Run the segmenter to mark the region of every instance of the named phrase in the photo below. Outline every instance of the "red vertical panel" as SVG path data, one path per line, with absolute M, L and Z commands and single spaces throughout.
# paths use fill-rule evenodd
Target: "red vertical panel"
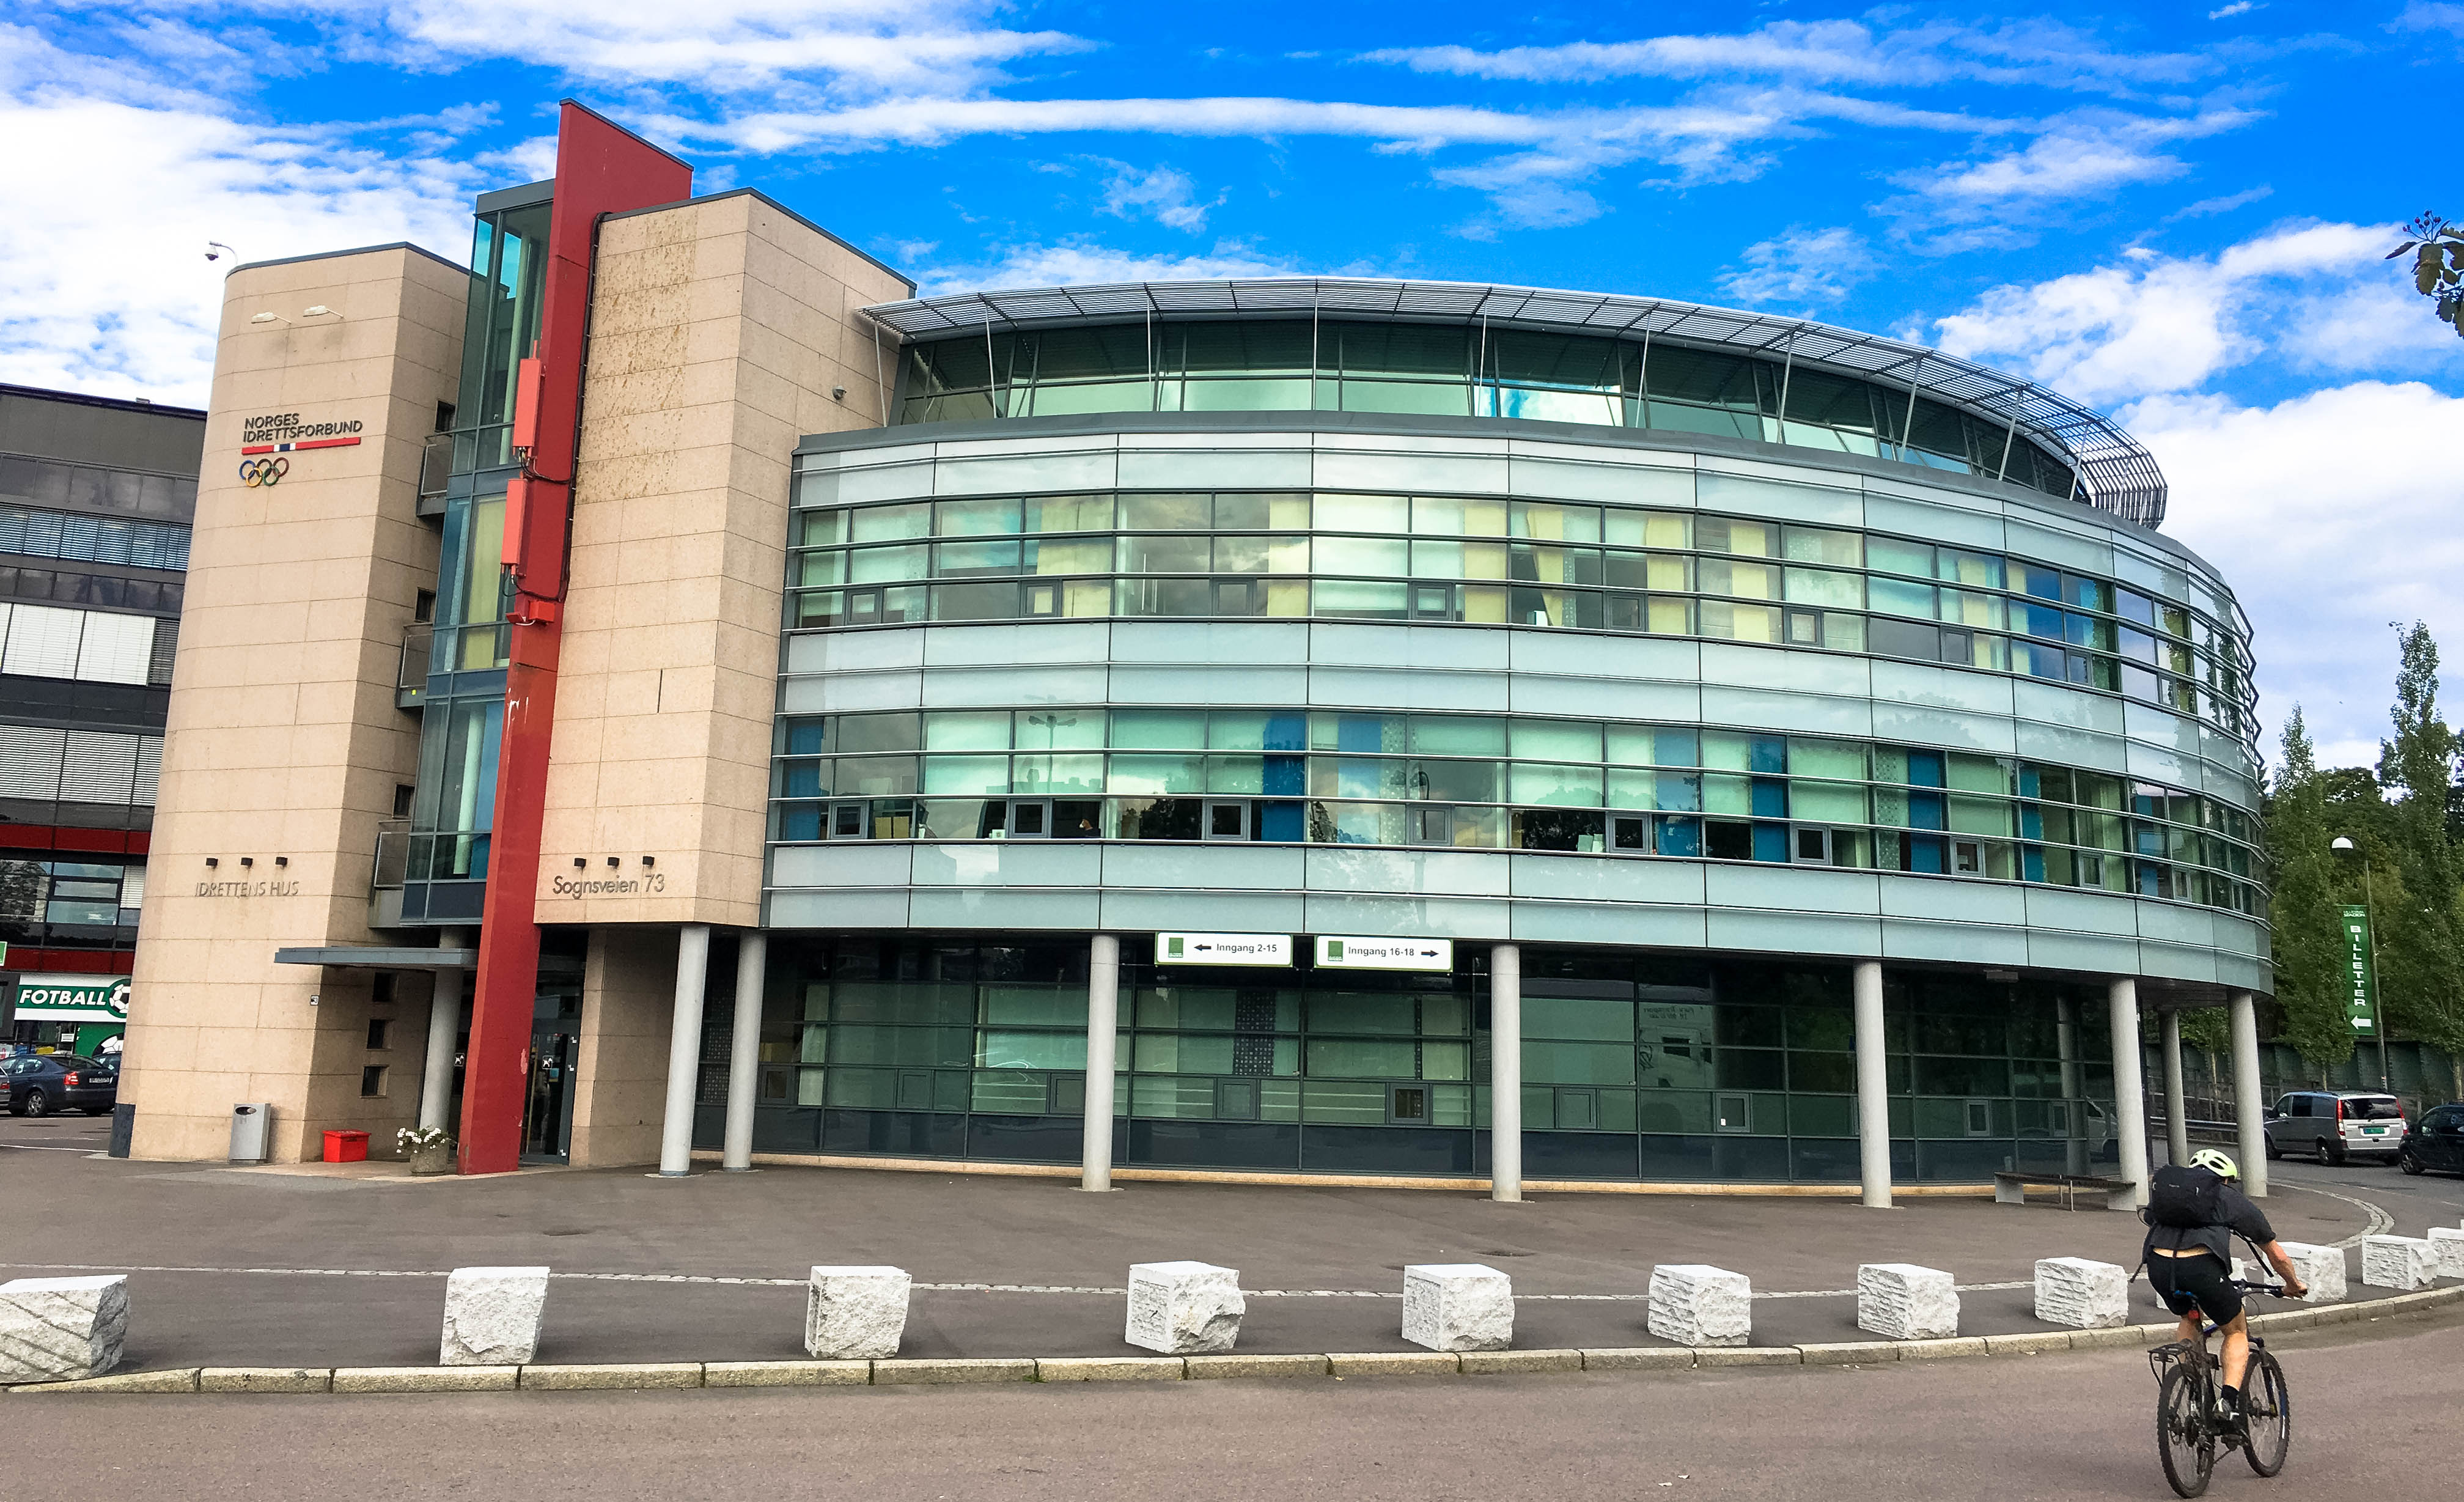
M 502 744 L 464 1085 L 459 1162 L 463 1174 L 510 1171 L 517 1166 L 526 1090 L 523 1060 L 530 1042 L 540 939 L 535 917 L 544 792 L 554 713 L 571 498 L 597 222 L 605 214 L 685 200 L 692 192 L 692 167 L 568 99 L 562 102 L 536 379 L 536 436 L 517 502 L 509 497 L 503 557 L 517 576 Z

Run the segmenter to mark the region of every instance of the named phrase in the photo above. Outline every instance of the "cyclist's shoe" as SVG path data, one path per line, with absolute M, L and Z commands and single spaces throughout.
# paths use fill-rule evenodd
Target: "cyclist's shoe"
M 2211 1411 L 2212 1429 L 2218 1436 L 2231 1440 L 2239 1440 L 2247 1437 L 2247 1419 L 2239 1403 L 2218 1395 Z

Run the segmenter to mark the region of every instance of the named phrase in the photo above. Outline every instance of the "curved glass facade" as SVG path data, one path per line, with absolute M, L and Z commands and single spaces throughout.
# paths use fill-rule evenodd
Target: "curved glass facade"
M 2249 740 L 2257 733 L 2246 636 L 2229 596 L 2209 589 L 2181 604 L 2110 578 L 1987 550 L 1742 514 L 1773 486 L 1674 473 L 1641 477 L 1635 487 L 1687 511 L 1463 496 L 1194 492 L 998 497 L 849 507 L 832 503 L 836 475 L 815 476 L 791 530 L 791 627 L 1094 617 L 1265 617 L 1415 621 L 1691 636 L 1938 662 L 2061 681 L 2166 707 Z
M 1296 410 L 1521 419 L 1708 434 L 1886 458 L 1950 472 L 1991 476 L 2068 498 L 2077 489 L 2072 466 L 2013 428 L 1896 386 L 1768 357 L 1683 344 L 1501 327 L 1331 320 L 1245 320 L 1094 325 L 956 337 L 909 344 L 903 363 L 898 422 L 915 424 L 1114 412 L 1256 412 Z
M 1681 724 L 1329 710 L 1051 706 L 1029 710 L 960 710 L 783 718 L 775 774 L 774 841 L 1097 839 L 1428 847 L 1775 863 L 2028 881 L 2196 902 L 2255 915 L 2262 911 L 2254 819 L 2219 799 L 2113 774 L 1961 751 Z M 792 878 L 798 856 L 782 847 L 775 867 Z
M 1945 395 L 1798 362 L 1781 341 L 1754 350 L 1682 339 L 1282 314 L 929 333 L 907 346 L 892 427 L 805 441 L 792 479 L 763 901 L 773 978 L 757 1141 L 770 1150 L 1071 1161 L 1089 1111 L 1089 935 L 1121 939 L 1114 1160 L 1180 1167 L 1472 1176 L 1487 1171 L 1493 1107 L 1491 946 L 1519 951 L 1524 1155 L 1534 1179 L 1840 1182 L 1858 1176 L 1852 965 L 1881 963 L 1893 1174 L 1969 1182 L 2004 1167 L 2083 1171 L 2115 1153 L 2106 985 L 2265 988 L 2265 898 L 2247 623 L 2213 569 L 2115 510 L 2090 506 L 2056 440 Z M 1451 974 L 1361 975 L 1316 962 L 1309 935 L 1452 939 Z M 1295 936 L 1292 966 L 1243 973 L 1158 960 L 1151 936 L 1185 930 Z

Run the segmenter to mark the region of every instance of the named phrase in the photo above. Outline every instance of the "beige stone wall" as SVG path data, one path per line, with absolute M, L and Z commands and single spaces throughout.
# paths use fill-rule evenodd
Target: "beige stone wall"
M 758 921 L 781 618 L 790 455 L 803 433 L 879 426 L 881 379 L 894 351 L 876 347 L 854 309 L 908 295 L 905 286 L 867 260 L 759 199 L 740 194 L 607 221 L 602 232 L 577 483 L 571 570 L 546 806 L 538 913 L 541 921 L 752 925 Z M 558 889 L 581 879 L 603 885 L 579 896 Z
M 569 1160 L 576 1166 L 605 1166 L 658 1162 L 678 953 L 678 933 L 665 929 L 613 928 L 592 932 L 585 966 Z
M 368 1129 L 380 1152 L 416 1114 L 423 989 L 412 980 L 390 1007 L 372 1004 L 370 976 L 275 963 L 276 947 L 375 942 L 365 923 L 376 824 L 391 814 L 395 784 L 413 781 L 419 721 L 394 705 L 397 654 L 417 589 L 434 585 L 437 533 L 414 515 L 422 440 L 456 389 L 468 276 L 456 267 L 399 247 L 240 270 L 228 277 L 135 973 L 122 1100 L 136 1103 L 136 1157 L 217 1160 L 227 1152 L 230 1106 L 258 1099 L 275 1105 L 277 1159 L 315 1157 L 321 1129 Z M 246 489 L 237 478 L 243 417 L 281 412 L 363 423 L 360 446 L 295 453 L 279 485 Z M 370 1015 L 397 1016 L 389 1050 L 367 1050 Z M 388 1067 L 386 1094 L 361 1096 L 363 1066 Z M 315 304 L 341 316 L 306 319 Z M 264 311 L 289 321 L 252 323 Z

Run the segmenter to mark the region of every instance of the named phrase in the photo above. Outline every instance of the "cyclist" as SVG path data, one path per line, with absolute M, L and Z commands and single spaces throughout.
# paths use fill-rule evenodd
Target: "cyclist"
M 2220 1150 L 2205 1147 L 2192 1155 L 2188 1165 L 2161 1167 L 2151 1177 L 2149 1208 L 2143 1214 L 2150 1228 L 2142 1250 L 2151 1288 L 2180 1318 L 2179 1339 L 2191 1346 L 2200 1342 L 2202 1315 L 2222 1330 L 2221 1375 L 2223 1420 L 2238 1429 L 2242 1424 L 2241 1388 L 2251 1351 L 2241 1292 L 2234 1287 L 2229 1247 L 2236 1233 L 2257 1248 L 2282 1277 L 2287 1296 L 2302 1299 L 2309 1292 L 2263 1213 L 2235 1186 L 2239 1177 L 2235 1160 Z

